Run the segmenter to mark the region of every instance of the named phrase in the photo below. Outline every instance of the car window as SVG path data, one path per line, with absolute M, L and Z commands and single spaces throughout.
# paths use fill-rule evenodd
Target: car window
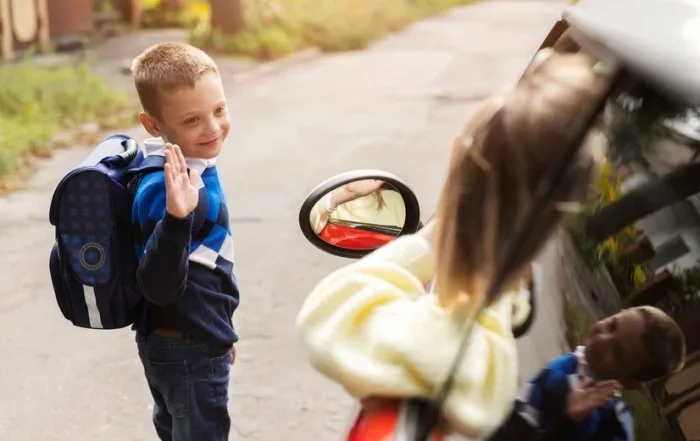
M 570 341 L 581 343 L 591 322 L 630 306 L 649 304 L 663 309 L 676 320 L 684 332 L 689 356 L 700 349 L 700 175 L 700 110 L 666 95 L 661 89 L 625 73 L 611 97 L 598 123 L 589 134 L 589 141 L 605 149 L 605 159 L 598 170 L 586 201 L 571 218 L 560 241 L 560 287 L 565 297 L 565 313 Z M 671 429 L 677 433 L 694 430 L 692 418 L 700 404 L 683 401 L 684 393 L 697 387 L 700 364 L 687 364 L 687 369 L 667 380 L 660 380 L 651 385 L 650 391 L 663 406 L 676 406 L 678 411 L 668 416 Z

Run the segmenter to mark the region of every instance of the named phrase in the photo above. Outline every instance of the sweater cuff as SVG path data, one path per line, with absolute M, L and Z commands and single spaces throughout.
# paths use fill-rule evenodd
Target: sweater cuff
M 194 213 L 190 213 L 187 217 L 181 219 L 171 215 L 171 214 L 166 211 L 161 223 L 161 233 L 159 239 L 164 240 L 181 247 L 185 247 L 189 245 L 191 240 L 191 233 L 194 217 Z
M 365 257 L 366 260 L 392 262 L 407 270 L 415 276 L 424 284 L 430 281 L 434 277 L 435 269 L 434 259 L 430 242 L 425 237 L 415 234 L 399 237 Z

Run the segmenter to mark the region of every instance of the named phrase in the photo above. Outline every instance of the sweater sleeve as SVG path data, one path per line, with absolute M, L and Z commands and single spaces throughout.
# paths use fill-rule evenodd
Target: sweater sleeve
M 163 305 L 170 303 L 183 295 L 189 270 L 189 255 L 193 214 L 183 219 L 177 218 L 166 212 L 166 196 L 164 180 L 149 182 L 139 191 L 135 200 L 135 208 L 138 222 L 142 229 L 142 235 L 146 238 L 145 251 L 139 262 L 137 270 L 137 280 L 140 288 L 145 297 L 154 304 Z M 148 226 L 154 224 L 155 228 L 150 232 Z
M 317 235 L 320 234 L 323 229 L 326 225 L 330 214 L 329 210 L 331 205 L 331 193 L 328 193 L 317 202 L 312 209 L 310 213 L 310 217 L 309 221 L 311 226 L 313 230 Z
M 297 318 L 297 328 L 303 345 L 313 366 L 322 373 L 343 386 L 352 395 L 358 398 L 374 396 L 431 398 L 445 378 L 455 357 L 462 333 L 464 310 L 458 315 L 441 308 L 433 295 L 425 295 L 423 285 L 434 276 L 434 265 L 429 243 L 422 237 L 415 235 L 399 238 L 357 262 L 336 271 L 320 282 L 305 301 Z M 470 344 L 463 364 L 458 370 L 454 387 L 445 404 L 444 414 L 455 431 L 478 439 L 496 428 L 511 409 L 517 383 L 517 369 L 515 343 L 511 333 L 512 304 L 510 295 L 506 295 L 499 302 L 483 312 L 472 331 Z

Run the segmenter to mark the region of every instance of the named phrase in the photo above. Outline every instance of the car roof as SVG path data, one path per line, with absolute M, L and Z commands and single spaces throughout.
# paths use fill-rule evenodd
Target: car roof
M 688 98 L 700 104 L 700 0 L 580 0 L 578 3 L 565 9 L 562 16 L 572 30 L 572 36 L 584 49 L 595 53 L 602 58 L 619 62 L 630 72 L 646 78 L 667 91 L 683 98 Z

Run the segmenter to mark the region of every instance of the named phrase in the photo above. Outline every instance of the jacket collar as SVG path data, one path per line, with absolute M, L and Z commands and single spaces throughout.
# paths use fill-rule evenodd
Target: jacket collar
M 157 138 L 149 138 L 144 141 L 142 150 L 145 157 L 152 156 L 164 156 L 165 148 L 165 141 L 159 137 Z M 186 158 L 186 162 L 189 168 L 195 170 L 201 174 L 207 168 L 216 166 L 216 158 L 209 160 L 194 158 Z

